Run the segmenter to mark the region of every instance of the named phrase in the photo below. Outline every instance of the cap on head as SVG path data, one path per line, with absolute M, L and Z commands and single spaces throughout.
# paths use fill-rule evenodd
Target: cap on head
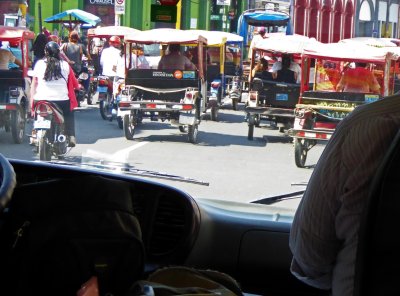
M 261 27 L 258 29 L 258 33 L 262 35 L 266 33 L 266 31 L 265 27 Z
M 18 47 L 20 42 L 18 41 L 9 41 L 10 48 L 11 47 Z
M 115 36 L 111 36 L 109 40 L 109 44 L 113 46 L 119 46 L 121 44 L 121 40 L 120 37 L 113 35 Z

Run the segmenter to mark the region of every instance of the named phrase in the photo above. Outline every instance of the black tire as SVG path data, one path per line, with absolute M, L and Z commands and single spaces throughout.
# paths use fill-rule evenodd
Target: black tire
M 45 161 L 50 161 L 51 159 L 51 150 L 50 146 L 47 141 L 47 131 L 43 131 L 42 137 L 40 139 L 38 145 L 40 146 L 38 147 L 39 153 L 39 159 Z
M 188 128 L 188 138 L 189 142 L 194 144 L 197 143 L 198 129 L 198 125 L 196 124 L 192 125 L 189 125 Z
M 238 109 L 238 99 L 234 98 L 236 99 L 232 99 L 232 109 L 235 111 L 239 110 Z
M 210 112 L 210 116 L 212 121 L 218 121 L 218 107 L 216 106 L 212 106 Z
M 94 93 L 89 89 L 87 93 L 87 99 L 86 97 L 87 103 L 88 105 L 92 105 L 93 101 L 93 95 Z
M 180 126 L 178 127 L 180 132 L 184 133 L 188 132 L 186 130 L 186 126 Z
M 103 119 L 104 120 L 110 120 L 111 117 L 112 119 L 111 108 L 112 108 L 111 103 L 111 96 L 108 92 L 107 94 L 107 98 L 104 100 L 100 101 L 100 103 L 99 107 L 101 116 Z
M 25 133 L 25 125 L 26 121 L 25 114 L 24 110 L 18 108 L 14 111 L 12 111 L 11 116 L 11 130 L 13 139 L 16 144 L 19 144 L 23 142 L 23 138 Z
M 308 150 L 308 141 L 307 139 L 299 138 L 294 138 L 294 146 L 295 160 L 296 166 L 300 168 L 304 168 L 305 166 Z
M 123 118 L 120 116 L 118 116 L 117 119 L 117 123 L 119 128 L 122 129 L 123 129 Z
M 248 122 L 248 140 L 253 140 L 254 133 L 254 129 L 256 122 L 256 115 L 249 115 Z
M 123 128 L 125 136 L 126 139 L 129 140 L 133 140 L 133 139 L 135 132 L 136 125 L 135 122 L 136 121 L 133 115 L 124 115 L 123 120 Z

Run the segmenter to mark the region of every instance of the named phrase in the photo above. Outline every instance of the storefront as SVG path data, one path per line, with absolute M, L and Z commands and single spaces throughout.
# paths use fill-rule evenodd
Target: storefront
M 98 25 L 104 26 L 107 26 L 114 25 L 115 21 L 114 6 L 114 0 L 84 0 L 84 6 L 83 10 L 84 10 L 97 16 L 101 18 L 102 22 Z

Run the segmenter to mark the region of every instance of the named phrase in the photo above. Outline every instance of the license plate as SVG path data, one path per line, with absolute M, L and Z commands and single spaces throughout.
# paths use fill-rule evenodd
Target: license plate
M 189 125 L 193 125 L 195 122 L 195 115 L 193 114 L 184 113 L 180 113 L 179 118 L 179 124 Z
M 97 92 L 102 93 L 106 93 L 107 91 L 107 86 L 98 86 L 97 88 Z
M 50 129 L 51 125 L 51 121 L 49 120 L 43 120 L 39 121 L 35 121 L 34 124 L 34 129 Z
M 288 94 L 284 94 L 278 93 L 276 95 L 276 100 L 279 101 L 288 101 Z
M 166 109 L 166 105 L 156 105 L 156 109 Z

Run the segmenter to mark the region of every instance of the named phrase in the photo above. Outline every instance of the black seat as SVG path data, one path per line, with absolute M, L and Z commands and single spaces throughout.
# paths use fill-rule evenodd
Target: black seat
M 277 76 L 276 81 L 281 82 L 292 83 L 296 83 L 295 74 L 295 72 L 289 69 L 281 69 L 277 71 Z
M 360 227 L 355 270 L 354 296 L 375 295 L 398 295 L 400 290 L 399 279 L 400 278 L 399 259 L 400 242 L 397 236 L 399 229 L 399 222 L 398 217 L 400 210 L 400 202 L 398 186 L 400 179 L 400 130 L 394 139 L 390 148 L 376 174 L 371 185 L 371 189 L 367 204 L 362 216 Z

